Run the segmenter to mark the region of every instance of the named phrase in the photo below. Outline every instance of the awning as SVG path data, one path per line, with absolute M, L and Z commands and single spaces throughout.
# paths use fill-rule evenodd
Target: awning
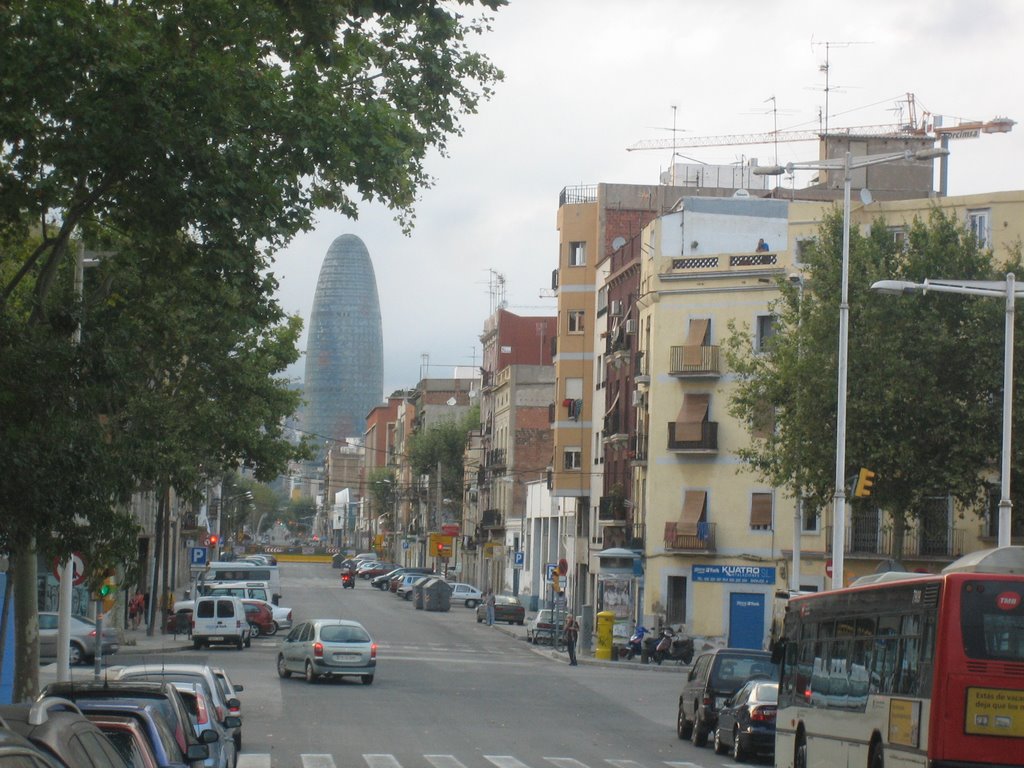
M 703 435 L 703 424 L 707 418 L 710 396 L 709 394 L 688 394 L 684 396 L 682 407 L 677 415 L 676 424 L 677 424 L 675 437 L 678 442 L 701 442 Z
M 751 528 L 770 528 L 772 524 L 772 493 L 752 493 L 751 498 L 750 523 Z
M 691 319 L 683 348 L 683 364 L 687 366 L 699 366 L 702 360 L 702 348 L 705 344 L 710 323 L 710 319 Z
M 682 513 L 676 528 L 677 534 L 695 536 L 698 532 L 698 523 L 704 518 L 707 495 L 705 491 L 686 491 L 685 493 Z

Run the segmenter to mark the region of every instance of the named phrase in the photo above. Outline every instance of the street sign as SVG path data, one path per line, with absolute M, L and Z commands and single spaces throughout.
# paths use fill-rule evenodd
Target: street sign
M 521 551 L 515 551 L 514 556 L 513 567 L 516 569 L 521 569 L 524 567 L 525 559 L 525 552 Z
M 76 586 L 81 585 L 86 580 L 86 573 L 84 559 L 80 553 L 74 552 L 71 556 L 73 579 L 72 583 Z M 59 558 L 54 558 L 53 565 L 53 572 L 58 582 L 61 580 L 61 562 Z
M 558 572 L 558 568 L 557 564 L 553 563 L 547 563 L 545 566 L 546 581 L 550 583 L 553 582 L 554 576 Z
M 833 574 L 833 562 L 831 558 L 826 561 L 825 568 L 826 574 L 830 579 Z
M 204 566 L 207 562 L 207 547 L 192 547 L 190 550 L 190 564 L 196 566 Z
M 459 524 L 443 524 L 441 527 L 441 532 L 446 535 L 451 536 L 458 536 L 460 532 L 460 528 Z

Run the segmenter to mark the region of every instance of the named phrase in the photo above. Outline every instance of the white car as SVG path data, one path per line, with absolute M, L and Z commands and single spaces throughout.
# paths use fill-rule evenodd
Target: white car
M 271 610 L 274 621 L 278 629 L 290 629 L 293 624 L 292 609 L 287 607 L 276 605 L 270 602 L 256 598 L 245 598 L 245 599 L 263 603 Z M 182 600 L 175 603 L 175 614 L 183 612 L 189 612 L 189 619 L 193 610 L 195 601 L 189 600 Z
M 474 609 L 482 600 L 482 594 L 480 590 L 469 584 L 457 582 L 448 582 L 451 589 L 451 602 L 462 601 L 467 608 Z

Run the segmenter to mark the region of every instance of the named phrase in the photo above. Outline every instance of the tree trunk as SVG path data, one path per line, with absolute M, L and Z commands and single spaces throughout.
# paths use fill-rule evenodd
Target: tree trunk
M 15 703 L 29 702 L 36 698 L 39 688 L 38 604 L 37 565 L 35 540 L 33 537 L 26 547 L 16 547 L 10 558 L 14 582 L 15 636 L 15 672 L 12 698 Z
M 160 614 L 161 594 L 160 590 L 163 543 L 164 520 L 167 513 L 165 505 L 165 496 L 161 485 L 159 493 L 157 517 L 154 528 L 155 539 L 153 552 L 154 560 L 154 566 L 152 576 L 148 615 L 147 637 L 154 636 L 157 618 Z

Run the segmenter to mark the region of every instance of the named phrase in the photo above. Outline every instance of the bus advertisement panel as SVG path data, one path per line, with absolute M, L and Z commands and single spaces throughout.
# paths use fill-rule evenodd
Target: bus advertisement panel
M 1020 765 L 1024 746 L 1024 547 L 1007 547 L 968 555 L 937 574 L 887 573 L 864 577 L 845 589 L 791 597 L 786 607 L 782 637 L 774 649 L 782 664 L 774 763 L 781 768 L 920 766 L 924 768 L 982 768 Z

